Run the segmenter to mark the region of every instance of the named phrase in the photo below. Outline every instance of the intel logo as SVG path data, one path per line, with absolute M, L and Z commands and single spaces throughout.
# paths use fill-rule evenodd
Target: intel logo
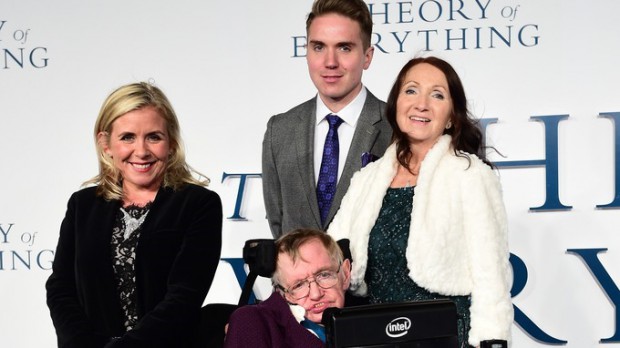
M 386 334 L 390 337 L 396 338 L 406 335 L 411 327 L 411 320 L 406 317 L 398 317 L 389 322 L 386 328 Z

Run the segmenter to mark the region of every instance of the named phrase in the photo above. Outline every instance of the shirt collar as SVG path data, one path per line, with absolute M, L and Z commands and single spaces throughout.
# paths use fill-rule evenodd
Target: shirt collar
M 317 94 L 316 119 L 316 126 L 325 119 L 325 116 L 331 113 L 338 115 L 344 122 L 353 127 L 355 127 L 360 114 L 362 110 L 366 99 L 367 93 L 365 86 L 363 86 L 360 92 L 350 103 L 337 113 L 333 113 L 325 104 Z

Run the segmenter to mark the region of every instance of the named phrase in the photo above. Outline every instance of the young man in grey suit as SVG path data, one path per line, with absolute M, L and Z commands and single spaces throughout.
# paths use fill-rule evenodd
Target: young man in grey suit
M 267 218 L 274 238 L 297 228 L 309 228 L 325 230 L 336 213 L 354 172 L 358 170 L 370 160 L 382 156 L 391 139 L 392 130 L 384 115 L 384 102 L 379 100 L 363 86 L 361 80 L 363 71 L 369 67 L 373 57 L 374 49 L 370 44 L 372 21 L 367 5 L 361 0 L 316 0 L 306 21 L 307 41 L 307 62 L 310 76 L 318 91 L 318 95 L 282 114 L 276 115 L 269 120 L 263 142 L 262 161 L 263 189 Z

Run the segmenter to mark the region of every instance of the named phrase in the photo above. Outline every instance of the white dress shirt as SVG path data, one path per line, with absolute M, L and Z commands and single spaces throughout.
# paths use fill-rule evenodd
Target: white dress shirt
M 344 122 L 338 127 L 339 147 L 338 180 L 339 180 L 343 170 L 358 120 L 366 99 L 367 91 L 363 85 L 360 93 L 346 106 L 337 113 L 333 113 L 324 103 L 319 96 L 317 96 L 316 119 L 314 138 L 314 165 L 315 181 L 317 183 L 322 159 L 324 143 L 329 129 L 329 124 L 325 117 L 330 114 L 338 115 Z M 363 155 L 360 152 L 359 156 Z

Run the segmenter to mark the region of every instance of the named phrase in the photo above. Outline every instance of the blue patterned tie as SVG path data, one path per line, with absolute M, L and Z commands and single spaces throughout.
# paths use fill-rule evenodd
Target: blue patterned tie
M 342 124 L 343 120 L 335 115 L 330 114 L 326 116 L 329 125 L 329 130 L 326 137 L 323 152 L 320 170 L 316 190 L 322 225 L 324 225 L 326 221 L 336 189 L 338 174 L 339 144 L 337 128 Z

